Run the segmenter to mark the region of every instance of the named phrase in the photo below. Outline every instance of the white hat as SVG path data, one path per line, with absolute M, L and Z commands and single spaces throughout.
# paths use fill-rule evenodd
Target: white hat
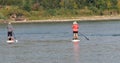
M 73 24 L 77 24 L 76 20 L 75 22 L 74 20 Z

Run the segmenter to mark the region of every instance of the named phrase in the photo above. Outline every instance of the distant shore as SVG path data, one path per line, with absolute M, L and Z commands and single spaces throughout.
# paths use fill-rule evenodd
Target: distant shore
M 40 23 L 45 22 L 66 22 L 79 21 L 97 21 L 108 20 L 106 21 L 113 20 L 120 20 L 120 15 L 116 15 L 118 16 L 94 16 L 80 17 L 74 17 L 65 19 L 64 17 L 64 19 L 60 18 L 53 19 L 39 20 L 32 20 L 18 21 L 10 21 L 13 23 L 29 23 L 42 22 Z

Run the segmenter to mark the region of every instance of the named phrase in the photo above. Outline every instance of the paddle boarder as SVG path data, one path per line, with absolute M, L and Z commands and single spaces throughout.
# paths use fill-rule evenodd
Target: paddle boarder
M 77 22 L 75 21 L 74 21 L 72 26 L 73 34 L 73 40 L 77 40 L 78 38 L 78 34 L 79 26 Z
M 8 32 L 8 40 L 14 40 L 13 35 L 13 27 L 9 21 L 7 28 Z

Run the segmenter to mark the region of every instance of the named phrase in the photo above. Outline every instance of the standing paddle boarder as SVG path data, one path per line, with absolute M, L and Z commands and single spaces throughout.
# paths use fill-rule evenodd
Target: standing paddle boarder
M 73 34 L 73 40 L 77 40 L 78 38 L 78 34 L 79 26 L 77 22 L 75 21 L 74 21 L 72 26 Z
M 8 40 L 14 40 L 13 35 L 13 27 L 9 21 L 7 28 L 8 30 Z

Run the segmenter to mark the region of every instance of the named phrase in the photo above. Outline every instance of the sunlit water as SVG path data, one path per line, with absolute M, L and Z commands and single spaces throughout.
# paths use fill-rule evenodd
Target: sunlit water
M 70 40 L 72 40 L 72 32 L 71 28 L 72 22 L 58 23 L 38 23 L 20 24 L 13 24 L 14 28 L 15 28 L 14 31 L 16 37 L 18 41 L 18 43 L 12 44 L 8 44 L 6 43 L 7 35 L 6 25 L 4 24 L 0 24 L 0 63 L 120 63 L 120 25 L 120 21 L 101 21 L 99 22 L 79 22 L 80 28 L 80 30 L 79 31 L 90 39 L 91 40 L 86 40 L 83 36 L 79 34 L 79 39 L 82 41 L 78 42 L 74 42 L 74 43 Z

